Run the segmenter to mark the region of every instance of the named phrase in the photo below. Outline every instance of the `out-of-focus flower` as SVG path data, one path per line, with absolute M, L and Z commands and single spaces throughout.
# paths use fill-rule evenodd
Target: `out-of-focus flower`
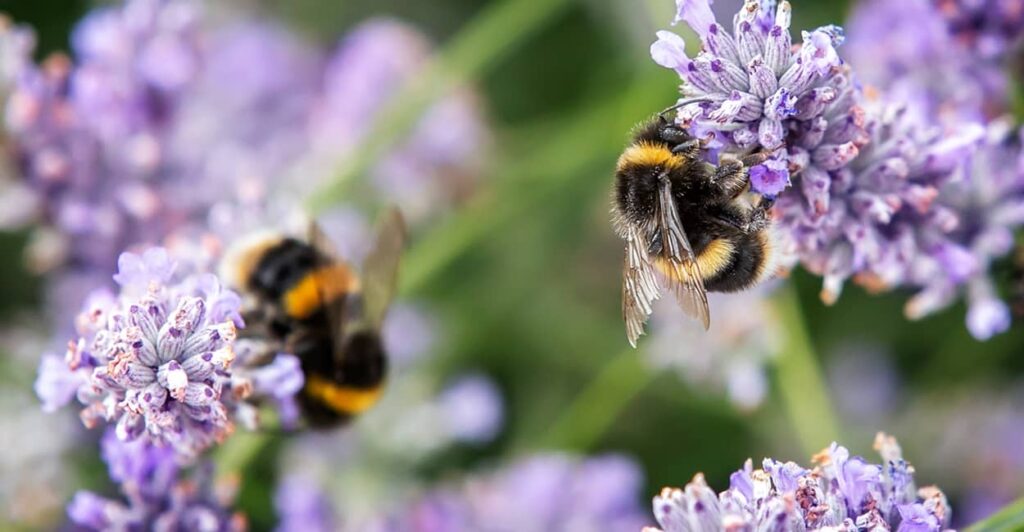
M 841 346 L 828 357 L 827 373 L 829 388 L 837 409 L 844 419 L 870 427 L 885 426 L 887 417 L 902 404 L 904 391 L 898 371 L 885 349 L 879 346 L 855 343 Z
M 276 225 L 300 212 L 304 195 L 324 184 L 357 153 L 390 96 L 412 82 L 430 61 L 430 45 L 412 29 L 394 20 L 373 20 L 358 27 L 331 54 L 310 46 L 286 29 L 267 22 L 244 20 L 221 25 L 198 3 L 187 0 L 129 0 L 122 5 L 95 10 L 78 25 L 72 39 L 72 58 L 54 57 L 37 66 L 30 62 L 32 40 L 10 30 L 0 31 L 0 64 L 18 66 L 6 107 L 6 132 L 20 175 L 0 200 L 0 205 L 11 204 L 42 221 L 29 248 L 33 265 L 44 271 L 56 271 L 53 287 L 69 284 L 93 286 L 113 273 L 118 252 L 166 244 L 168 239 L 205 232 L 219 239 L 221 248 L 247 229 Z M 488 139 L 478 104 L 468 89 L 457 89 L 426 111 L 410 138 L 387 150 L 387 158 L 372 165 L 383 203 L 397 202 L 411 219 L 439 212 L 464 195 L 474 180 Z M 84 291 L 52 289 L 55 308 L 78 308 Z M 18 215 L 6 228 L 26 219 Z M 3 209 L 4 217 L 17 209 Z
M 238 312 L 240 300 L 236 293 L 223 289 L 213 274 L 175 276 L 178 265 L 163 248 L 152 248 L 141 255 L 122 253 L 114 280 L 122 287 L 118 297 L 100 290 L 76 322 L 79 338 L 69 343 L 64 367 L 53 357 L 45 357 L 35 388 L 49 410 L 60 406 L 75 396 L 85 406 L 80 415 L 87 428 L 105 422 L 115 424 L 117 436 L 127 442 L 142 438 L 173 447 L 182 458 L 189 459 L 227 435 L 234 428 L 230 413 L 243 399 L 262 395 L 294 393 L 302 386 L 300 365 L 289 355 L 280 355 L 275 363 L 261 368 L 248 368 L 239 375 L 232 375 L 236 329 L 244 325 Z
M 895 2 L 880 0 L 862 0 L 856 3 L 847 25 L 848 39 L 843 52 L 858 73 L 858 79 L 869 86 L 884 91 L 892 101 L 916 102 L 923 112 L 955 128 L 966 120 L 977 120 L 1004 114 L 1008 108 L 1006 76 L 994 62 L 979 58 L 956 42 L 934 0 L 906 0 Z
M 447 429 L 456 441 L 472 443 L 485 443 L 493 440 L 503 425 L 503 400 L 493 381 L 482 375 L 473 374 L 462 376 L 441 392 L 438 401 Z
M 661 528 L 664 532 L 774 529 L 783 530 L 909 530 L 938 531 L 948 526 L 951 512 L 944 495 L 935 487 L 914 488 L 914 470 L 902 457 L 902 452 L 894 438 L 878 433 L 874 444 L 884 460 L 881 465 L 870 464 L 860 457 L 851 457 L 847 449 L 834 443 L 815 457 L 815 467 L 807 470 L 792 462 L 784 463 L 768 458 L 763 461 L 761 469 L 754 470 L 750 460 L 731 476 L 729 489 L 717 495 L 706 483 L 702 474 L 698 474 L 684 489 L 666 488 L 653 501 L 654 514 Z
M 768 391 L 766 366 L 779 350 L 780 344 L 778 319 L 766 298 L 768 289 L 757 289 L 734 294 L 709 294 L 709 303 L 714 317 L 710 329 L 706 331 L 692 320 L 686 320 L 676 302 L 667 300 L 657 303 L 661 307 L 654 314 L 651 340 L 648 351 L 651 362 L 655 367 L 676 369 L 682 379 L 694 386 L 711 387 L 725 391 L 733 404 L 742 409 L 753 409 L 760 405 Z
M 214 486 L 210 467 L 199 467 L 191 478 L 183 479 L 170 448 L 157 446 L 144 440 L 124 442 L 109 431 L 102 440 L 103 456 L 108 465 L 111 479 L 118 483 L 127 502 L 108 499 L 91 492 L 78 492 L 68 506 L 68 516 L 74 524 L 86 530 L 178 530 L 241 531 L 246 529 L 245 518 L 240 514 L 231 513 L 228 509 L 234 498 L 234 487 Z
M 928 314 L 952 304 L 960 293 L 966 292 L 968 307 L 966 319 L 967 328 L 976 339 L 985 340 L 1008 329 L 1011 319 L 1009 306 L 1000 299 L 990 274 L 992 263 L 1010 254 L 1014 247 L 1014 232 L 1024 224 L 1024 157 L 1020 133 L 1013 134 L 1007 122 L 997 121 L 989 125 L 988 133 L 980 150 L 963 163 L 967 166 L 969 178 L 949 183 L 942 188 L 938 201 L 956 214 L 959 223 L 947 237 L 968 254 L 970 263 L 962 268 L 966 275 L 936 275 L 928 277 L 931 281 L 922 283 L 926 289 L 907 303 L 907 315 L 916 318 Z M 942 264 L 945 271 L 950 271 L 949 264 Z
M 932 4 L 947 23 L 948 30 L 958 43 L 968 49 L 974 56 L 997 62 L 1019 44 L 1024 36 L 1024 5 L 1016 0 L 932 0 Z
M 30 390 L 14 387 L 11 382 L 5 382 L 0 393 L 0 432 L 4 450 L 0 458 L 0 522 L 35 529 L 47 529 L 54 525 L 65 497 L 70 495 L 70 486 L 74 484 L 75 472 L 67 456 L 76 446 L 76 426 L 69 415 L 39 417 L 37 404 L 32 399 Z M 5 368 L 10 373 L 11 367 L 9 360 Z
M 437 486 L 404 500 L 390 499 L 387 505 L 364 517 L 341 514 L 339 530 L 401 531 L 406 530 L 433 531 L 575 530 L 629 531 L 638 529 L 646 522 L 637 504 L 637 495 L 642 484 L 641 470 L 630 460 L 621 456 L 609 455 L 582 460 L 563 455 L 533 455 L 492 472 L 476 474 L 457 482 Z M 282 525 L 278 530 L 285 532 L 298 529 L 285 526 L 290 523 L 302 523 L 304 530 L 328 527 L 313 520 L 329 513 L 319 506 L 314 510 L 279 491 L 278 510 Z M 306 499 L 323 500 L 323 493 Z M 291 489 L 295 486 L 286 482 L 283 486 Z
M 918 467 L 929 470 L 929 477 L 949 488 L 951 497 L 959 502 L 954 524 L 965 526 L 987 517 L 1005 505 L 1018 498 L 1024 489 L 1024 455 L 1020 452 L 1024 439 L 1024 386 L 1018 382 L 1009 388 L 994 385 L 976 386 L 923 395 L 884 422 L 906 427 L 908 436 L 903 439 L 906 446 L 914 450 Z
M 744 151 L 766 150 L 772 152 L 775 162 L 752 171 L 762 177 L 752 182 L 756 191 L 775 196 L 788 184 L 790 176 L 803 172 L 810 185 L 817 186 L 823 180 L 827 189 L 828 174 L 846 166 L 866 141 L 863 118 L 849 71 L 835 49 L 844 40 L 841 28 L 831 25 L 802 34 L 802 45 L 793 47 L 790 33 L 791 8 L 789 3 L 747 1 L 734 18 L 732 34 L 716 21 L 707 0 L 677 0 L 677 20 L 684 20 L 701 38 L 703 50 L 694 58 L 687 57 L 681 37 L 668 31 L 658 32 L 658 41 L 651 46 L 652 58 L 661 65 L 676 70 L 684 82 L 676 121 L 698 136 L 715 135 L 711 146 L 717 150 Z
M 915 120 L 904 105 L 892 105 L 879 102 L 870 109 L 868 127 L 871 140 L 847 167 L 828 175 L 804 172 L 799 178 L 804 195 L 782 194 L 777 207 L 778 225 L 790 239 L 803 264 L 811 271 L 824 277 L 822 299 L 829 303 L 837 300 L 846 279 L 853 276 L 861 283 L 877 291 L 901 286 L 925 286 L 943 279 L 958 283 L 978 266 L 970 252 L 950 235 L 957 227 L 958 218 L 955 210 L 936 201 L 943 186 L 958 179 L 965 179 L 963 162 L 967 161 L 985 135 L 981 125 L 966 125 L 954 134 L 946 134 L 938 127 Z
M 279 520 L 276 530 L 280 532 L 329 532 L 338 530 L 336 517 L 329 499 L 326 494 L 319 489 L 315 481 L 298 474 L 293 474 L 285 477 L 280 481 L 274 497 L 274 504 Z
M 408 26 L 393 20 L 379 19 L 362 24 L 344 38 L 328 61 L 324 71 L 324 86 L 317 113 L 313 116 L 311 137 L 315 164 L 323 164 L 327 171 L 314 172 L 322 181 L 346 159 L 355 156 L 353 152 L 372 130 L 393 97 L 425 70 L 432 60 L 430 43 L 420 34 Z M 419 120 L 407 138 L 394 145 L 370 171 L 373 183 L 383 202 L 397 204 L 411 223 L 415 225 L 442 212 L 467 196 L 474 186 L 490 142 L 490 136 L 482 118 L 481 106 L 474 93 L 462 86 L 432 105 Z

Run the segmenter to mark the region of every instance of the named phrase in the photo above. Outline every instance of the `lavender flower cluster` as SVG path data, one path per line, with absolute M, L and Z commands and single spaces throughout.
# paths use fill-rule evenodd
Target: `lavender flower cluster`
M 246 399 L 269 396 L 286 403 L 301 389 L 303 378 L 297 358 L 288 354 L 279 354 L 272 365 L 235 372 L 237 329 L 245 326 L 238 312 L 241 302 L 237 294 L 220 286 L 218 279 L 210 274 L 175 276 L 177 265 L 163 248 L 153 248 L 141 255 L 121 254 L 118 273 L 113 277 L 121 287 L 117 296 L 101 290 L 91 297 L 87 309 L 77 318 L 78 339 L 70 342 L 63 362 L 52 356 L 45 358 L 35 388 L 49 411 L 64 406 L 74 397 L 84 406 L 79 416 L 89 429 L 103 423 L 114 424 L 117 437 L 126 443 L 141 439 L 163 446 L 171 446 L 185 460 L 190 460 L 231 433 L 235 424 L 232 412 L 254 408 L 243 403 Z
M 995 294 L 988 276 L 990 262 L 1009 253 L 1012 231 L 1024 224 L 1024 169 L 1019 165 L 1020 141 L 997 121 L 962 120 L 952 127 L 934 114 L 935 104 L 959 105 L 955 117 L 984 117 L 974 106 L 979 94 L 965 102 L 952 100 L 924 85 L 894 95 L 929 94 L 929 98 L 909 101 L 860 86 L 854 73 L 859 64 L 844 62 L 837 49 L 846 40 L 842 29 L 830 25 L 802 34 L 802 44 L 793 47 L 790 35 L 791 6 L 786 2 L 748 0 L 734 17 L 731 33 L 717 21 L 707 0 L 677 0 L 677 21 L 684 19 L 701 38 L 701 52 L 691 59 L 680 36 L 662 31 L 650 51 L 656 63 L 676 70 L 684 82 L 676 120 L 696 134 L 710 139 L 711 153 L 767 150 L 773 157 L 750 171 L 752 190 L 778 199 L 774 217 L 788 251 L 811 271 L 823 277 L 822 299 L 828 304 L 837 300 L 847 278 L 876 291 L 904 287 L 918 291 L 907 305 L 906 314 L 915 319 L 949 306 L 961 292 L 969 293 L 968 329 L 978 339 L 987 339 L 1009 327 L 1008 310 Z M 963 188 L 1000 190 L 997 195 L 978 194 L 964 201 Z M 849 41 L 872 43 L 875 36 L 850 34 Z M 890 39 L 907 35 L 894 32 L 880 20 L 874 27 L 884 27 Z M 864 17 L 886 17 L 865 9 Z M 921 47 L 937 54 L 940 47 L 930 45 Z M 932 62 L 922 62 L 916 69 L 929 69 Z M 900 18 L 906 24 L 918 24 L 915 19 Z M 901 54 L 899 42 L 889 46 Z
M 112 500 L 89 491 L 80 491 L 75 495 L 68 508 L 69 519 L 79 528 L 85 530 L 198 530 L 224 532 L 240 532 L 247 529 L 245 517 L 227 510 L 234 498 L 234 487 L 215 485 L 211 468 L 207 466 L 197 468 L 192 476 L 186 477 L 175 461 L 171 448 L 157 446 L 145 441 L 124 442 L 108 430 L 101 443 L 102 455 L 108 466 L 111 479 L 118 483 L 127 502 Z
M 30 261 L 38 270 L 56 272 L 49 282 L 57 317 L 63 308 L 77 308 L 91 288 L 107 283 L 120 251 L 165 243 L 176 233 L 210 233 L 226 241 L 247 227 L 270 224 L 295 213 L 304 199 L 299 192 L 322 187 L 345 160 L 358 150 L 389 97 L 426 67 L 431 50 L 423 37 L 397 21 L 373 20 L 359 26 L 328 55 L 299 40 L 292 32 L 268 22 L 248 21 L 216 25 L 202 4 L 185 0 L 133 0 L 93 11 L 73 30 L 71 58 L 57 55 L 36 66 L 30 59 L 34 43 L 29 30 L 4 25 L 1 47 L 6 139 L 17 167 L 16 178 L 0 189 L 0 205 L 10 205 L 2 220 L 4 228 L 40 221 L 29 249 Z M 405 140 L 370 172 L 384 202 L 396 203 L 414 219 L 421 221 L 466 194 L 473 184 L 487 136 L 477 101 L 467 89 L 458 89 L 429 109 L 409 140 Z
M 274 499 L 279 516 L 279 532 L 315 530 L 436 531 L 569 530 L 637 531 L 646 523 L 636 499 L 642 483 L 642 474 L 635 463 L 623 456 L 607 455 L 583 460 L 559 454 L 539 454 L 529 456 L 488 473 L 475 474 L 447 486 L 443 485 L 403 501 L 389 500 L 389 505 L 377 508 L 363 516 L 354 513 L 340 514 L 331 501 L 331 494 L 317 489 L 308 479 L 294 476 L 283 481 Z
M 684 489 L 666 488 L 653 501 L 654 512 L 661 529 L 651 528 L 645 530 L 669 532 L 734 530 L 869 530 L 938 531 L 947 527 L 952 514 L 943 492 L 934 487 L 915 488 L 913 467 L 903 459 L 901 449 L 894 438 L 878 433 L 874 447 L 882 456 L 883 464 L 872 464 L 859 457 L 851 457 L 847 449 L 834 443 L 815 457 L 816 467 L 806 469 L 793 462 L 781 462 L 768 458 L 763 461 L 761 469 L 753 469 L 751 459 L 730 477 L 730 488 L 717 495 L 707 484 L 702 474 L 698 474 Z

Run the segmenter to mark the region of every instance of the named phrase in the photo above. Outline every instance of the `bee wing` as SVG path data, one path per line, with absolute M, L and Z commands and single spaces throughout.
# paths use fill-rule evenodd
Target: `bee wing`
M 339 298 L 332 296 L 342 292 L 344 287 L 333 285 L 342 281 L 331 275 L 318 277 L 317 290 L 327 316 L 327 322 L 335 338 L 340 338 L 341 333 L 346 330 L 348 323 L 354 319 L 353 313 L 349 311 L 351 297 Z M 347 262 L 342 259 L 329 238 L 315 220 L 311 220 L 307 232 L 308 242 L 318 251 L 320 264 L 316 268 L 328 267 L 339 264 L 348 266 Z M 340 361 L 342 342 L 334 341 L 335 357 Z
M 623 267 L 622 302 L 622 310 L 628 340 L 635 349 L 637 339 L 644 333 L 644 325 L 652 311 L 652 304 L 659 296 L 659 290 L 654 268 L 648 253 L 648 247 L 638 231 L 632 227 L 627 231 L 624 263 Z
M 373 330 L 379 330 L 396 291 L 400 258 L 406 242 L 406 227 L 403 217 L 397 208 L 391 208 L 382 217 L 378 225 L 377 237 L 374 246 L 365 259 L 362 270 L 363 318 L 368 326 Z
M 659 189 L 658 220 L 661 243 L 661 254 L 659 258 L 663 271 L 678 302 L 685 313 L 697 319 L 708 329 L 710 324 L 710 315 L 706 291 L 695 255 L 682 226 L 671 192 L 671 184 L 666 179 Z

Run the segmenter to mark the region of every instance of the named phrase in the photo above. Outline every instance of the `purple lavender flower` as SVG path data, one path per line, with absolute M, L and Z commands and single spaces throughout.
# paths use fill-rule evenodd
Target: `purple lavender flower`
M 456 483 L 434 487 L 421 495 L 402 501 L 391 498 L 386 506 L 361 517 L 355 512 L 338 514 L 340 523 L 334 530 L 420 531 L 519 530 L 587 530 L 636 531 L 644 524 L 636 499 L 642 480 L 640 470 L 631 460 L 618 456 L 604 456 L 583 460 L 561 455 L 533 455 L 493 472 L 473 475 Z M 325 518 L 333 512 L 321 505 L 325 495 L 307 485 L 288 484 L 287 491 L 305 493 L 308 498 L 295 500 L 282 486 L 277 499 L 282 532 L 297 529 L 291 526 L 301 524 L 303 530 L 316 530 L 331 526 Z M 315 508 L 307 503 L 312 499 L 319 501 Z
M 977 267 L 969 252 L 950 235 L 959 223 L 954 210 L 935 201 L 943 187 L 951 182 L 965 178 L 961 164 L 976 148 L 985 133 L 980 125 L 969 125 L 952 135 L 932 125 L 915 121 L 905 106 L 880 104 L 872 109 L 867 127 L 871 140 L 848 166 L 831 174 L 806 171 L 797 179 L 803 194 L 783 194 L 779 199 L 777 213 L 779 224 L 805 266 L 811 271 L 824 277 L 823 300 L 830 303 L 838 298 L 845 280 L 855 274 L 858 281 L 872 289 L 881 290 L 903 285 L 923 286 L 944 278 L 956 284 Z
M 318 115 L 314 116 L 312 139 L 314 155 L 330 172 L 337 168 L 370 131 L 391 98 L 423 71 L 429 64 L 431 45 L 422 35 L 403 23 L 388 19 L 376 19 L 360 25 L 342 40 L 325 67 L 323 92 Z M 468 196 L 474 187 L 489 141 L 489 133 L 481 117 L 481 105 L 473 92 L 463 86 L 454 90 L 428 109 L 409 135 L 370 170 L 373 183 L 383 200 L 397 204 L 411 223 L 419 224 Z
M 214 279 L 191 277 L 172 283 L 173 264 L 163 249 L 151 249 L 141 256 L 125 253 L 119 260 L 120 269 L 115 279 L 121 286 L 121 296 L 107 305 L 99 304 L 81 315 L 77 326 L 80 337 L 70 343 L 66 356 L 67 367 L 80 378 L 76 397 L 85 407 L 81 412 L 82 423 L 91 428 L 103 422 L 116 424 L 118 438 L 129 442 L 143 436 L 158 443 L 172 445 L 182 456 L 192 457 L 233 430 L 227 409 L 221 399 L 225 383 L 230 381 L 230 368 L 234 358 L 233 345 L 239 323 L 237 294 L 219 288 Z M 52 406 L 67 395 L 43 397 Z M 39 383 L 53 382 L 52 374 L 41 373 Z M 42 384 L 36 388 L 44 393 L 55 391 Z M 41 369 L 55 371 L 49 361 Z
M 303 182 L 324 184 L 367 135 L 387 97 L 412 80 L 429 61 L 430 47 L 414 30 L 394 21 L 372 21 L 356 29 L 331 57 L 274 24 L 249 20 L 220 26 L 207 17 L 202 5 L 186 0 L 129 0 L 122 5 L 93 11 L 74 29 L 73 58 L 55 57 L 38 66 L 31 63 L 31 39 L 4 30 L 0 39 L 0 67 L 17 71 L 9 97 L 4 97 L 6 131 L 18 169 L 18 180 L 0 192 L 0 205 L 5 228 L 34 218 L 41 222 L 30 250 L 39 271 L 56 272 L 54 284 L 79 284 L 76 279 L 108 279 L 120 251 L 164 244 L 183 233 L 193 235 L 204 230 L 221 239 L 220 246 L 247 228 L 277 224 L 301 211 Z M 397 202 L 417 216 L 443 208 L 448 200 L 462 197 L 475 176 L 485 134 L 476 100 L 461 88 L 429 110 L 409 141 L 394 149 L 375 173 L 395 182 L 383 187 L 387 202 Z M 82 292 L 53 289 L 57 307 L 79 308 Z
M 715 315 L 720 316 L 707 331 L 695 323 L 685 319 L 677 304 L 668 300 L 657 303 L 659 307 L 654 314 L 648 357 L 654 367 L 675 370 L 683 380 L 695 387 L 721 389 L 736 407 L 746 410 L 752 410 L 761 404 L 767 394 L 768 388 L 766 366 L 779 350 L 780 342 L 777 332 L 777 317 L 766 300 L 770 290 L 757 289 L 741 293 L 724 295 L 710 295 L 709 301 Z
M 1020 132 L 1013 133 L 1005 121 L 991 122 L 980 150 L 967 160 L 969 179 L 952 182 L 943 187 L 937 201 L 956 214 L 959 223 L 947 236 L 961 251 L 964 258 L 955 260 L 964 264 L 962 274 L 930 277 L 930 282 L 922 282 L 923 292 L 907 303 L 907 314 L 915 318 L 929 314 L 950 305 L 959 293 L 966 291 L 968 306 L 966 321 L 968 329 L 976 339 L 985 340 L 1008 329 L 1011 321 L 1009 307 L 999 297 L 989 271 L 995 261 L 1010 254 L 1014 247 L 1014 231 L 1024 225 L 1024 157 Z M 942 266 L 949 267 L 948 260 Z
M 954 37 L 957 42 L 971 51 L 972 55 L 994 62 L 998 62 L 1018 45 L 1024 35 L 1024 5 L 1015 0 L 932 0 L 932 4 L 947 23 L 949 33 Z
M 154 445 L 144 440 L 125 442 L 109 431 L 102 440 L 103 456 L 108 465 L 112 480 L 118 483 L 128 503 L 108 499 L 91 492 L 78 492 L 68 507 L 68 516 L 74 524 L 87 530 L 133 530 L 137 529 L 174 530 L 242 531 L 246 529 L 245 518 L 239 514 L 233 514 L 226 508 L 234 497 L 233 492 L 215 491 L 210 468 L 199 468 L 191 479 L 183 479 L 171 449 Z
M 337 523 L 333 508 L 327 494 L 318 489 L 314 480 L 293 473 L 281 480 L 274 496 L 274 505 L 280 520 L 276 528 L 277 532 L 326 532 L 338 530 Z
M 950 511 L 943 493 L 933 486 L 915 490 L 913 482 L 913 469 L 902 458 L 902 453 L 895 439 L 879 433 L 874 444 L 885 462 L 882 466 L 869 464 L 859 457 L 851 458 L 847 450 L 835 444 L 815 457 L 816 467 L 810 470 L 804 469 L 791 462 L 785 464 L 769 459 L 764 460 L 764 469 L 754 470 L 750 461 L 732 476 L 729 489 L 717 495 L 707 484 L 702 474 L 698 474 L 684 489 L 666 488 L 654 498 L 653 507 L 659 525 L 664 532 L 764 529 L 781 530 L 823 529 L 842 530 L 917 530 L 938 531 L 949 525 Z
M 839 58 L 835 48 L 843 41 L 842 30 L 834 25 L 803 33 L 803 45 L 793 48 L 789 29 L 792 9 L 786 0 L 779 3 L 747 1 L 734 18 L 732 34 L 716 21 L 707 0 L 677 0 L 677 20 L 685 20 L 701 38 L 702 50 L 694 59 L 686 55 L 682 39 L 674 33 L 662 31 L 651 48 L 652 58 L 661 65 L 676 70 L 684 81 L 676 121 L 698 135 L 711 131 L 726 151 L 743 152 L 761 149 L 774 153 L 770 163 L 752 170 L 754 190 L 773 197 L 789 185 L 789 176 L 801 172 L 817 175 L 826 175 L 845 166 L 855 156 L 865 141 L 862 116 L 848 69 Z
M 956 127 L 964 120 L 985 119 L 1005 114 L 1009 107 L 1007 76 L 994 57 L 980 57 L 977 51 L 961 46 L 937 5 L 942 3 L 981 4 L 986 2 L 949 2 L 926 0 L 906 0 L 898 2 L 879 0 L 863 0 L 856 3 L 848 24 L 848 39 L 844 48 L 845 54 L 856 69 L 860 80 L 883 91 L 895 101 L 915 102 L 930 116 L 939 117 L 942 123 Z M 955 78 L 958 83 L 948 83 Z
M 443 416 L 447 423 L 449 432 L 456 441 L 479 444 L 491 441 L 502 427 L 504 410 L 502 397 L 492 380 L 485 376 L 477 374 L 471 374 L 461 377 L 442 391 L 438 399 Z

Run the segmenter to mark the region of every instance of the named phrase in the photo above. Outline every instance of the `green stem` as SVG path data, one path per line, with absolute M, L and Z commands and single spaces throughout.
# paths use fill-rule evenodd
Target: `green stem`
M 429 106 L 458 85 L 479 77 L 489 69 L 496 68 L 503 58 L 568 6 L 570 0 L 506 0 L 488 6 L 449 42 L 415 82 L 403 87 L 381 113 L 373 128 L 364 138 L 362 145 L 352 151 L 352 156 L 344 158 L 332 181 L 309 197 L 309 211 L 315 214 L 336 203 L 347 194 L 356 176 L 362 175 L 401 138 L 408 133 Z
M 777 386 L 785 410 L 796 433 L 804 454 L 810 456 L 839 438 L 839 431 L 834 411 L 825 381 L 807 331 L 805 322 L 797 294 L 791 283 L 785 283 L 774 298 L 786 338 L 784 346 L 775 361 Z
M 1024 497 L 1011 503 L 993 515 L 967 528 L 967 532 L 1011 532 L 1024 530 Z
M 272 441 L 272 435 L 264 432 L 238 432 L 229 438 L 215 450 L 214 459 L 217 465 L 217 475 L 221 477 L 232 476 L 241 476 L 245 470 Z
M 551 426 L 544 441 L 545 446 L 559 448 L 568 448 L 586 451 L 599 441 L 626 407 L 653 379 L 656 373 L 647 368 L 640 354 L 634 349 L 626 349 L 609 360 L 555 421 Z

